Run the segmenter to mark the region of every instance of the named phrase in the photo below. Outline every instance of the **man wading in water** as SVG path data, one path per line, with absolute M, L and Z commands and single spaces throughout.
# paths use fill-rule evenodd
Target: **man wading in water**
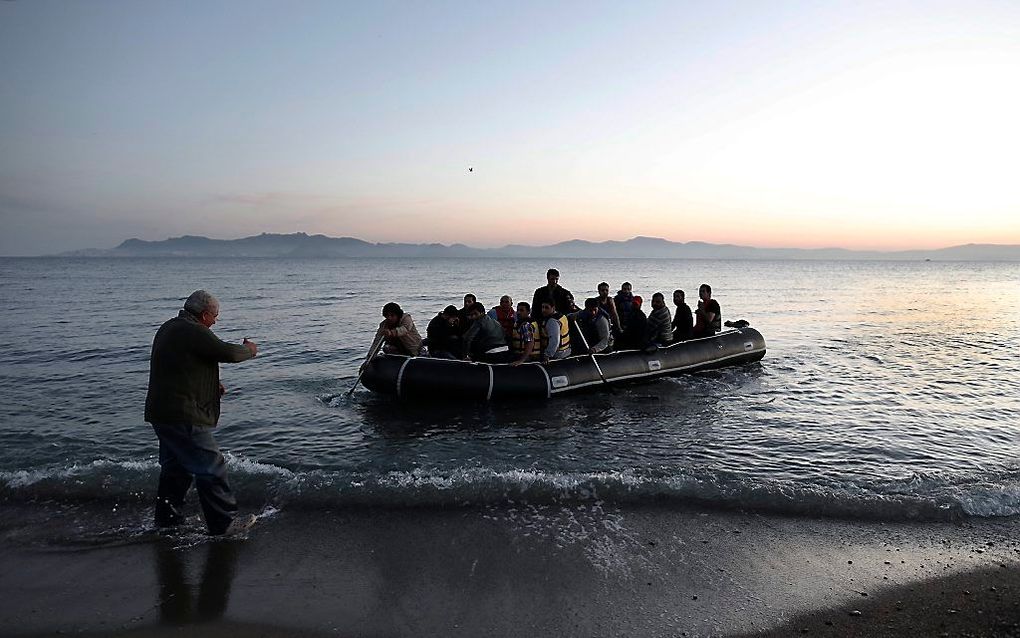
M 250 528 L 255 522 L 254 514 L 235 520 L 236 501 L 228 482 L 225 461 L 212 434 L 220 414 L 220 398 L 226 390 L 219 380 L 219 362 L 237 363 L 252 358 L 257 354 L 257 344 L 244 338 L 243 345 L 230 344 L 219 339 L 210 329 L 216 322 L 219 312 L 219 302 L 208 292 L 200 289 L 189 296 L 178 316 L 167 321 L 157 331 L 152 345 L 148 391 L 145 407 L 145 420 L 151 424 L 159 440 L 159 461 L 161 466 L 155 515 L 156 526 L 167 527 L 183 522 L 182 508 L 185 496 L 194 478 L 206 524 L 211 535 L 235 534 Z

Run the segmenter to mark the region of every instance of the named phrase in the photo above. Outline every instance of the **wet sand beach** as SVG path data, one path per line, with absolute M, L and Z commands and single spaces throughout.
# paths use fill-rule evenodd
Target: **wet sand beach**
M 52 635 L 59 632 L 98 635 L 334 636 L 487 635 L 655 636 L 764 635 L 1011 636 L 1020 633 L 1020 546 L 1015 519 L 975 520 L 947 523 L 883 523 L 803 518 L 650 506 L 618 508 L 594 502 L 560 506 L 531 506 L 283 511 L 265 516 L 245 540 L 211 540 L 201 536 L 197 522 L 171 536 L 145 531 L 142 508 L 9 503 L 2 506 L 0 634 L 7 635 Z

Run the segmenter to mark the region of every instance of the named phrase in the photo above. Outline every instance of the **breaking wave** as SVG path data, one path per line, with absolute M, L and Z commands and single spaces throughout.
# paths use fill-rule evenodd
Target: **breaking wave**
M 234 455 L 227 455 L 231 479 L 243 503 L 302 509 L 341 507 L 439 507 L 510 503 L 561 504 L 597 501 L 620 504 L 692 505 L 782 514 L 876 520 L 952 520 L 964 517 L 1006 517 L 1020 514 L 1020 471 L 1010 471 L 990 479 L 952 482 L 935 477 L 915 477 L 896 482 L 886 481 L 872 485 L 800 486 L 721 474 L 627 470 L 604 472 L 549 472 L 533 469 L 463 468 L 445 471 L 421 469 L 370 474 L 330 470 L 295 471 Z M 134 461 L 97 460 L 63 467 L 0 472 L 0 499 L 19 501 L 46 500 L 69 501 L 100 500 L 133 500 L 143 503 L 151 499 L 159 469 L 156 460 Z

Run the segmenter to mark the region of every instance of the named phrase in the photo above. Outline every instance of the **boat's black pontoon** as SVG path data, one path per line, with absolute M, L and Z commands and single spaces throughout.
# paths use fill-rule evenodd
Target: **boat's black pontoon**
M 605 381 L 589 355 L 578 355 L 544 364 L 529 363 L 514 367 L 508 364 L 488 364 L 435 358 L 380 354 L 372 359 L 364 371 L 363 382 L 372 391 L 394 395 L 404 399 L 430 399 L 434 400 L 465 399 L 488 400 L 508 398 L 547 398 L 554 395 L 603 385 L 749 363 L 762 359 L 766 350 L 764 338 L 756 329 L 747 328 L 725 330 L 713 336 L 680 342 L 648 352 L 631 350 L 594 355 Z

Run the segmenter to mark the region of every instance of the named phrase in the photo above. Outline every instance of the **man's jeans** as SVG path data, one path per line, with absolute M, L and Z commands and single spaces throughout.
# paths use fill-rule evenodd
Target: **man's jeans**
M 156 526 L 170 526 L 183 521 L 182 509 L 185 496 L 194 478 L 202 510 L 210 534 L 222 534 L 230 524 L 237 509 L 236 501 L 227 479 L 226 463 L 213 436 L 213 428 L 183 424 L 151 424 L 159 440 L 159 460 L 161 467 L 155 512 Z

